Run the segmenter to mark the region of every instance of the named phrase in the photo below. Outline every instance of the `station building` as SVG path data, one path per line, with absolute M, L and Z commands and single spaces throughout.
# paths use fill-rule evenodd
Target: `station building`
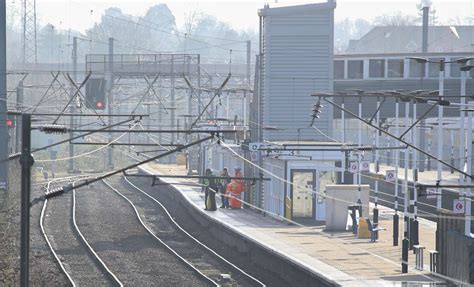
M 312 128 L 310 115 L 317 98 L 309 96 L 315 92 L 345 92 L 351 89 L 367 91 L 386 91 L 439 90 L 439 65 L 430 63 L 420 64 L 408 58 L 421 57 L 432 60 L 444 59 L 448 62 L 461 58 L 474 56 L 474 28 L 470 26 L 447 26 L 427 27 L 428 43 L 422 43 L 423 26 L 389 27 L 375 27 L 360 39 L 351 41 L 346 51 L 334 54 L 334 1 L 323 3 L 274 8 L 266 6 L 259 11 L 260 23 L 260 52 L 258 56 L 253 97 L 250 102 L 249 117 L 249 137 L 223 147 L 213 144 L 203 147 L 204 166 L 220 170 L 224 167 L 241 166 L 246 176 L 266 176 L 272 180 L 247 186 L 245 201 L 272 214 L 298 221 L 325 221 L 325 204 L 324 195 L 326 184 L 341 183 L 346 157 L 341 148 L 357 144 L 358 121 L 346 117 L 344 143 L 342 135 L 341 112 L 325 104 Z M 448 63 L 445 70 L 444 94 L 452 103 L 459 103 L 461 80 L 460 64 Z M 426 115 L 425 127 L 415 131 L 421 147 L 435 152 L 437 147 L 436 137 L 437 109 Z M 456 139 L 456 120 L 459 116 L 459 108 L 444 108 L 444 114 L 452 124 L 446 128 L 444 138 L 453 140 L 444 142 L 444 159 L 449 161 L 453 154 L 458 154 Z M 389 127 L 395 116 L 394 99 L 388 97 L 380 112 L 380 117 Z M 372 99 L 363 98 L 362 116 L 369 119 L 376 111 L 376 102 Z M 375 133 L 372 129 L 364 127 L 362 145 L 373 145 Z M 467 95 L 474 95 L 474 70 L 467 74 L 466 89 Z M 359 97 L 344 97 L 345 106 L 356 112 Z M 429 105 L 418 105 L 418 115 L 425 113 Z M 341 104 L 342 98 L 334 97 L 335 104 Z M 384 157 L 393 158 L 395 151 L 391 151 Z M 400 105 L 400 116 L 404 115 L 404 105 Z M 391 145 L 381 138 L 381 145 Z

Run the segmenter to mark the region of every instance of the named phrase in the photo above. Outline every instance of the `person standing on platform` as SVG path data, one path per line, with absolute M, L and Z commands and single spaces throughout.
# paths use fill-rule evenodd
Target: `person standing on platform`
M 230 175 L 229 175 L 227 167 L 224 167 L 223 170 L 222 174 L 219 176 L 223 178 L 220 179 L 220 187 L 219 192 L 221 193 L 221 197 L 222 205 L 219 207 L 221 208 L 225 208 L 229 207 L 229 202 L 227 197 L 226 194 L 227 185 L 231 182 Z
M 228 194 L 229 195 L 231 196 L 229 200 L 230 207 L 233 209 L 240 209 L 241 207 L 241 202 L 240 198 L 242 193 L 244 189 L 244 182 L 242 179 L 238 179 L 243 177 L 241 171 L 240 167 L 235 167 L 235 173 L 234 178 L 228 186 L 227 188 Z
M 205 210 L 211 211 L 215 211 L 217 210 L 215 198 L 215 194 L 218 189 L 218 185 L 217 180 L 211 170 L 211 169 L 207 168 L 206 171 L 206 178 L 204 179 L 205 191 Z

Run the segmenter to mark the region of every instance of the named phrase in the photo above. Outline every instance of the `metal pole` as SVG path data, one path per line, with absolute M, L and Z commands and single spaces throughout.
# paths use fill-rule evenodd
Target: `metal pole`
M 247 85 L 250 85 L 251 69 L 250 67 L 251 63 L 251 42 L 249 39 L 247 42 L 247 60 L 246 65 L 247 63 L 246 72 Z
M 410 199 L 411 209 L 410 211 L 413 215 L 413 220 L 410 221 L 411 227 L 411 237 L 410 235 L 411 242 L 410 246 L 413 247 L 413 245 L 418 245 L 419 243 L 418 223 L 417 218 L 417 205 L 418 197 L 415 186 L 418 181 L 418 151 L 412 149 L 413 155 L 413 167 L 412 165 L 413 171 L 413 188 Z M 412 143 L 416 146 L 418 142 L 418 133 L 416 125 L 412 131 Z M 417 121 L 417 103 L 415 100 L 413 103 L 413 121 Z
M 341 140 L 344 145 L 346 141 L 346 133 L 345 118 L 345 114 L 342 110 L 341 113 L 341 121 L 342 123 Z M 344 183 L 345 183 L 345 178 L 346 174 L 345 169 L 346 171 L 346 160 L 342 160 L 342 164 L 341 165 L 342 169 L 342 173 L 341 182 Z M 345 107 L 344 97 L 341 98 L 342 102 L 341 104 L 342 108 L 346 108 Z M 346 154 L 345 153 L 347 159 L 347 152 Z
M 16 117 L 15 124 L 15 151 L 16 153 L 20 152 L 21 134 L 21 122 L 20 117 Z M 21 111 L 23 107 L 24 92 L 23 83 L 23 79 L 19 84 L 17 89 L 16 90 L 17 97 L 16 102 L 16 110 Z
M 77 81 L 77 37 L 73 37 L 73 41 L 72 60 L 73 61 L 72 66 L 73 71 L 72 72 L 72 78 L 76 83 Z M 69 144 L 69 172 L 72 173 L 74 172 L 74 146 L 73 144 Z M 70 120 L 70 128 L 69 137 L 72 138 L 74 137 L 74 130 L 73 132 L 74 124 L 74 118 L 72 115 L 69 120 Z M 69 107 L 71 115 L 75 113 L 75 103 L 72 101 Z M 73 97 L 75 93 L 73 85 L 71 83 L 70 88 L 70 96 Z
M 158 129 L 160 130 L 162 129 L 163 121 L 163 107 L 158 107 Z M 159 87 L 158 92 L 161 99 L 161 89 L 163 84 L 163 80 L 161 76 L 159 79 Z M 158 135 L 158 139 L 159 143 L 163 143 L 163 137 L 161 131 Z
M 410 215 L 408 207 L 409 207 L 409 199 L 408 176 L 408 170 L 409 152 L 409 148 L 408 148 L 404 150 L 404 205 L 404 240 L 408 240 L 410 236 L 409 231 L 409 221 Z M 410 103 L 406 101 L 405 106 L 405 128 L 408 129 L 410 125 L 409 120 L 409 115 Z
M 360 180 L 359 176 L 360 172 L 361 161 L 360 152 L 358 155 L 358 172 L 353 174 L 353 182 L 358 184 L 359 188 L 358 189 L 358 200 L 359 202 L 361 198 L 360 189 Z M 361 147 L 362 145 L 361 140 L 362 142 L 362 124 L 359 120 L 358 125 L 358 146 Z M 362 107 L 361 98 L 359 95 L 358 108 L 358 116 L 361 117 L 362 115 Z
M 29 242 L 30 208 L 30 191 L 31 167 L 33 163 L 33 159 L 31 155 L 31 114 L 22 114 L 22 145 L 20 162 L 21 166 L 21 234 L 20 243 L 21 247 L 20 254 L 20 285 L 23 287 L 29 286 Z
M 437 146 L 438 148 L 437 157 L 442 160 L 443 154 L 443 106 L 438 104 L 438 125 Z M 441 101 L 444 95 L 444 76 L 445 64 L 444 59 L 441 59 L 439 65 L 440 63 L 439 78 L 439 95 Z M 437 166 L 437 179 L 440 183 L 442 179 L 442 163 L 438 161 Z M 441 190 L 437 188 L 437 193 L 440 194 L 437 198 L 437 210 L 440 210 L 442 206 L 442 199 Z
M 170 98 L 171 104 L 170 118 L 171 120 L 171 129 L 174 129 L 175 125 L 175 87 L 174 68 L 174 55 L 171 55 L 171 72 L 170 70 L 171 76 L 171 80 L 170 78 L 171 84 Z M 171 143 L 174 143 L 175 139 L 175 138 L 174 134 L 171 134 Z
M 393 217 L 393 246 L 398 246 L 399 224 L 398 225 L 399 220 L 398 209 L 398 193 L 399 189 L 398 182 L 398 177 L 399 155 L 400 151 L 396 150 L 395 151 L 395 194 L 394 201 L 395 213 Z M 396 101 L 395 110 L 395 135 L 398 136 L 399 132 L 399 100 L 397 97 Z
M 113 109 L 112 105 L 113 95 L 112 93 L 114 77 L 113 72 L 113 58 L 114 50 L 113 43 L 114 39 L 113 38 L 109 38 L 109 70 L 107 74 L 108 78 L 107 80 L 108 90 L 108 113 L 109 115 L 113 114 Z M 108 150 L 108 166 L 111 170 L 112 169 L 114 168 L 113 157 L 113 149 L 109 147 Z M 108 118 L 108 125 L 112 125 L 113 123 L 113 119 L 110 115 Z M 108 138 L 108 139 L 109 144 L 112 140 L 112 133 L 109 133 Z
M 465 155 L 466 146 L 465 127 L 465 114 L 466 112 L 462 110 L 466 102 L 465 98 L 466 94 L 466 71 L 461 71 L 461 77 L 460 100 L 461 105 L 460 112 L 460 125 L 459 129 L 460 135 L 459 158 L 459 165 L 460 169 L 464 169 L 465 164 L 466 160 Z M 471 227 L 470 226 L 470 210 L 468 214 L 467 206 L 470 204 L 469 203 L 466 197 L 465 220 L 465 235 L 470 236 Z M 465 183 L 465 178 L 463 174 L 459 174 L 459 184 L 461 185 Z M 471 140 L 472 142 L 472 134 L 469 134 L 469 138 L 468 145 L 472 145 Z M 463 190 L 464 195 L 466 195 L 468 191 Z M 471 162 L 468 162 L 468 166 L 470 166 Z
M 262 83 L 264 80 L 262 76 L 263 56 L 264 51 L 264 47 L 263 36 L 265 32 L 264 25 L 264 18 L 261 16 L 259 16 L 259 39 L 258 74 L 259 75 L 258 94 L 258 142 L 262 143 L 263 141 L 263 92 Z M 263 183 L 259 181 L 256 194 L 256 198 L 255 202 L 257 207 L 261 207 L 261 193 L 263 190 Z M 263 167 L 262 151 L 258 151 L 258 166 Z M 256 173 L 259 173 L 258 169 Z
M 375 193 L 374 202 L 375 206 L 373 210 L 373 225 L 375 228 L 378 227 L 378 194 L 379 182 L 377 178 L 375 181 Z M 379 173 L 379 152 L 377 148 L 375 151 L 375 173 Z M 381 98 L 377 97 L 377 108 L 376 121 L 376 125 L 380 127 L 380 115 L 379 111 L 380 103 L 380 99 Z M 377 130 L 375 130 L 375 146 L 379 148 L 379 136 L 380 132 Z M 376 238 L 378 238 L 378 232 L 376 232 Z
M 0 1 L 0 159 L 4 159 L 8 157 L 8 133 L 6 124 L 7 116 L 6 114 L 7 110 L 7 95 L 6 88 L 7 90 L 6 79 L 6 1 Z M 3 161 L 0 165 L 0 190 L 4 189 L 7 190 L 8 174 L 8 163 Z
M 467 137 L 468 141 L 467 150 L 467 173 L 471 175 L 473 170 L 472 167 L 473 162 L 472 159 L 473 146 L 472 139 L 473 127 L 472 116 L 472 112 L 468 112 L 468 124 Z M 472 190 L 473 189 L 469 188 L 466 190 L 465 217 L 465 234 L 471 238 L 471 208 L 472 202 L 471 198 Z M 470 177 L 466 177 L 466 182 L 467 186 L 472 184 L 472 180 Z M 474 104 L 474 101 L 468 101 L 469 106 L 470 105 Z
M 150 105 L 152 104 L 148 103 L 147 102 L 146 109 L 146 114 L 150 116 Z M 149 117 L 146 122 L 147 131 L 148 129 L 149 131 L 151 127 L 150 126 L 151 122 L 150 124 L 150 117 Z M 146 136 L 146 143 L 151 143 L 151 140 L 149 136 Z

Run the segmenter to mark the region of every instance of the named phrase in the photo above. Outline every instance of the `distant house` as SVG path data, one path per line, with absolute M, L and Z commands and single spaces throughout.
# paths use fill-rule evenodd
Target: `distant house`
M 438 90 L 439 65 L 434 63 L 420 64 L 408 58 L 413 57 L 423 57 L 432 60 L 444 59 L 447 63 L 445 69 L 445 77 L 444 88 L 445 96 L 449 96 L 451 101 L 458 102 L 459 98 L 452 98 L 460 95 L 460 81 L 461 75 L 460 64 L 454 63 L 448 63 L 460 58 L 474 57 L 474 26 L 432 26 L 428 28 L 428 53 L 422 54 L 422 26 L 382 26 L 374 28 L 358 40 L 352 40 L 344 54 L 334 55 L 334 91 L 343 92 L 349 89 L 358 89 L 368 91 L 393 90 Z M 375 103 L 365 98 L 363 115 L 371 117 L 376 108 Z M 474 70 L 467 74 L 467 94 L 472 95 L 474 91 Z M 389 102 L 381 109 L 381 117 L 394 117 L 394 111 Z M 444 115 L 454 117 L 458 116 L 459 110 L 447 108 Z M 355 97 L 345 101 L 349 105 L 356 104 L 359 98 Z M 337 109 L 334 113 L 334 118 L 339 118 L 341 114 Z M 433 117 L 437 115 L 436 110 L 427 115 Z M 419 112 L 424 112 L 427 107 L 422 105 Z
M 351 40 L 344 54 L 383 54 L 398 53 L 422 53 L 422 26 L 382 26 L 380 27 L 375 27 L 361 38 L 357 40 Z M 474 26 L 431 26 L 428 30 L 428 53 L 446 53 L 469 52 L 474 52 Z

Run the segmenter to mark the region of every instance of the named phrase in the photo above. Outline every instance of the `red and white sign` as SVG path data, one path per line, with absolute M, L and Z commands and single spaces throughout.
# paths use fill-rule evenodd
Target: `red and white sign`
M 465 205 L 464 200 L 456 199 L 453 202 L 453 212 L 456 214 L 464 214 L 465 210 Z
M 386 181 L 391 182 L 395 182 L 396 180 L 396 170 L 386 170 L 386 175 L 385 177 Z

